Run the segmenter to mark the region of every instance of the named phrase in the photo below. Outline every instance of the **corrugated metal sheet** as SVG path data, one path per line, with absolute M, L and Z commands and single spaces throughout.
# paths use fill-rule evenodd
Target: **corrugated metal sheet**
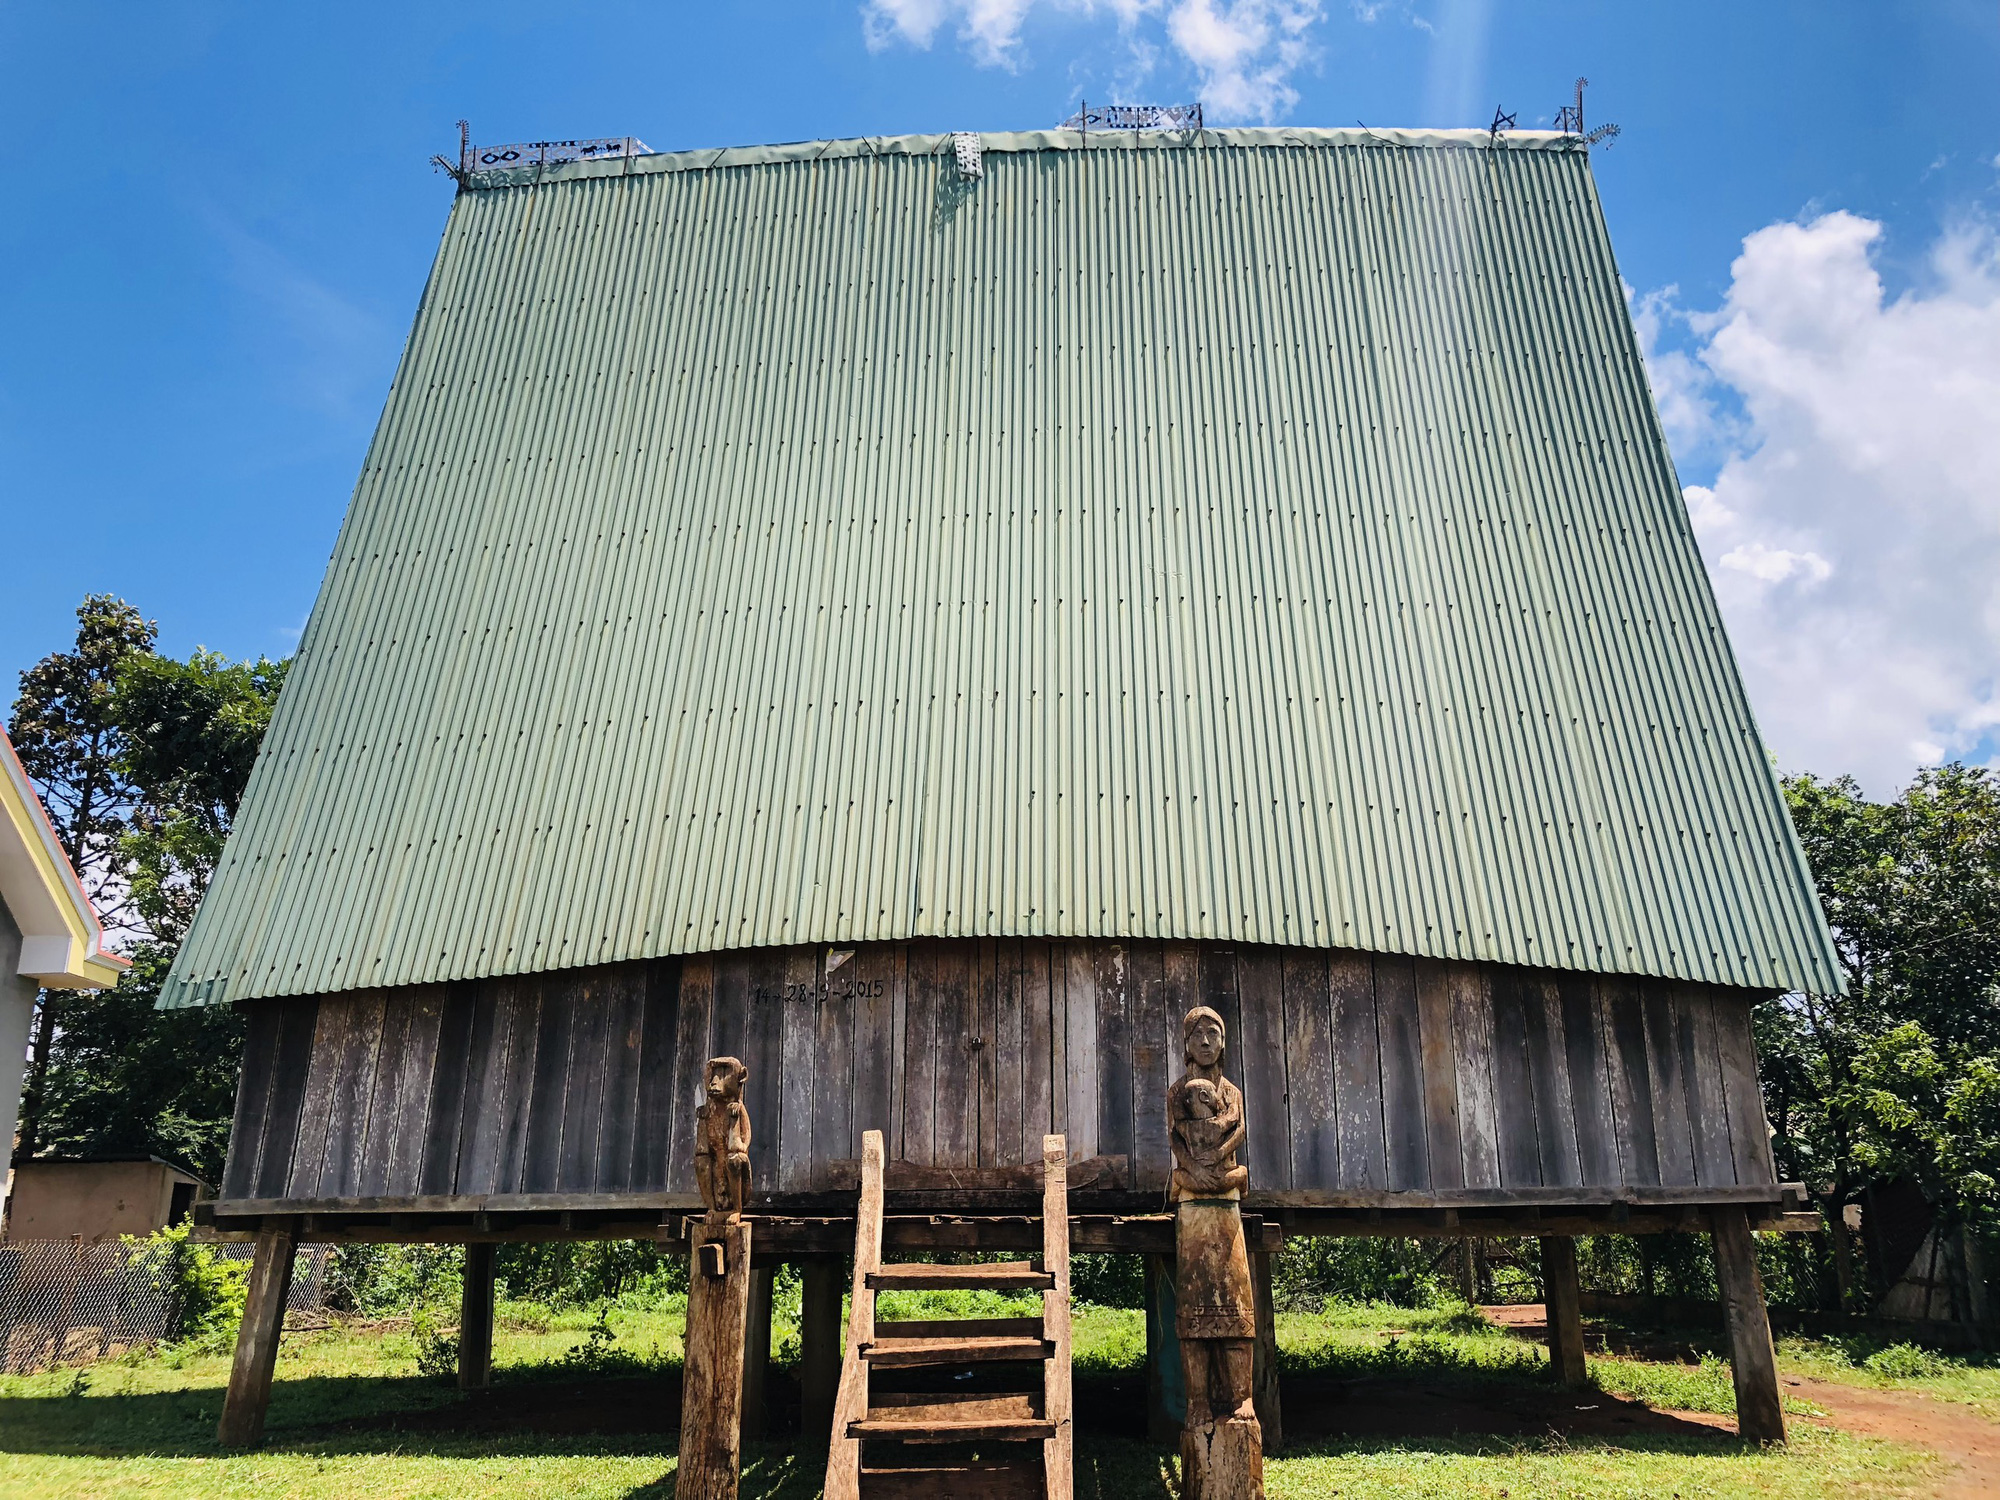
M 1701 567 L 1642 370 L 1585 154 L 1564 138 L 1246 130 L 1181 137 L 988 136 L 982 181 L 955 182 L 947 137 L 677 155 L 488 179 L 456 200 L 416 324 L 234 837 L 176 967 L 167 1004 L 511 973 L 747 945 L 971 934 L 1150 935 L 1305 944 L 1823 990 L 1838 983 L 1833 955 Z

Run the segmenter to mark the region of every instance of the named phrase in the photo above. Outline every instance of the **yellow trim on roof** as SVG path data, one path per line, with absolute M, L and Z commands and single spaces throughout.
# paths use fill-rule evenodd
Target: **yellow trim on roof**
M 104 951 L 102 930 L 90 900 L 55 835 L 47 815 L 7 736 L 0 730 L 0 896 L 23 937 L 17 972 L 47 988 L 98 989 L 114 987 L 130 961 Z

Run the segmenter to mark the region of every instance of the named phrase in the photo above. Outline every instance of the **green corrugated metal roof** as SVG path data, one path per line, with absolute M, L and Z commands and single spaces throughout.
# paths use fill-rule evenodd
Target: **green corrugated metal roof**
M 986 137 L 983 178 L 957 181 L 946 136 L 696 153 L 479 177 L 456 201 L 408 346 L 234 836 L 175 969 L 166 1004 L 473 977 L 745 945 L 976 934 L 1137 934 L 1333 946 L 1827 990 L 1836 964 L 1705 579 L 1645 381 L 1585 153 L 1557 136 L 1281 130 Z

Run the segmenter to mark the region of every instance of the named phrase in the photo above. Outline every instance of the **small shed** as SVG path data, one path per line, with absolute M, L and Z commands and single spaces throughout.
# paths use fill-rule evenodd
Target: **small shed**
M 659 1235 L 696 1203 L 690 1124 L 704 1058 L 747 1061 L 759 1245 L 801 1259 L 841 1252 L 864 1132 L 885 1133 L 890 1196 L 910 1211 L 1033 1212 L 1043 1134 L 1068 1137 L 1078 1249 L 1155 1249 L 1182 1011 L 1205 1002 L 1227 1019 L 1258 1234 L 1542 1234 L 1553 1255 L 1587 1230 L 1715 1232 L 1751 1363 L 1763 1324 L 1748 1227 L 1784 1221 L 1749 1025 L 1761 998 L 1842 980 L 1703 570 L 1646 379 L 1581 137 L 1553 133 L 1283 129 L 988 134 L 972 176 L 945 135 L 665 154 L 466 173 L 333 558 L 230 841 L 162 1003 L 241 1005 L 249 1041 L 215 1227 L 267 1239 Z
M 111 1155 L 91 1157 L 47 1157 L 16 1161 L 6 1237 L 9 1242 L 61 1240 L 93 1244 L 126 1236 L 144 1236 L 187 1219 L 198 1199 L 209 1196 L 213 1190 L 192 1173 L 171 1162 L 149 1155 Z

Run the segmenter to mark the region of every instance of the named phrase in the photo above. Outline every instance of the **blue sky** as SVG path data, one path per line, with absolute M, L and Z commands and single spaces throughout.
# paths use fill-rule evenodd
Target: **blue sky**
M 661 149 L 861 134 L 1051 126 L 1084 98 L 1210 101 L 1211 116 L 1317 125 L 1485 125 L 1497 104 L 1543 125 L 1586 73 L 1590 116 L 1624 131 L 1595 164 L 1623 274 L 1635 293 L 1684 482 L 1764 722 L 1783 764 L 1861 771 L 1878 791 L 1942 755 L 1992 756 L 2000 633 L 1999 424 L 2000 268 L 2000 6 L 1988 3 L 1488 4 L 1478 0 L 858 0 L 766 5 L 92 5 L 0 8 L 0 110 L 16 163 L 0 234 L 0 533 L 25 550 L 0 593 L 0 683 L 66 640 L 82 593 L 116 591 L 159 620 L 165 649 L 284 653 L 304 622 L 450 205 L 451 182 L 425 164 L 468 116 L 480 141 L 630 133 Z

